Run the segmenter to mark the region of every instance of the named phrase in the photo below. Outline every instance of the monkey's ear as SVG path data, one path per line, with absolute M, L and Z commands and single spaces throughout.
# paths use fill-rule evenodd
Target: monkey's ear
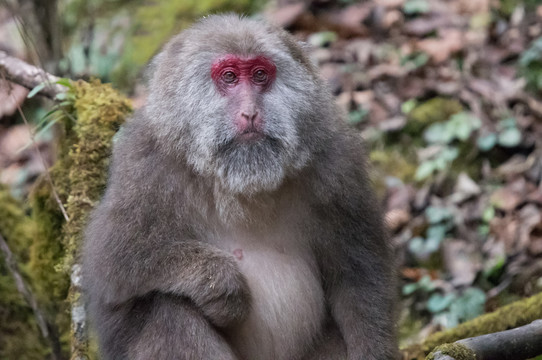
M 304 66 L 313 74 L 317 73 L 316 69 L 316 65 L 313 60 L 309 58 L 308 54 L 311 53 L 307 50 L 311 47 L 308 43 L 299 41 L 296 39 L 289 33 L 285 30 L 279 30 L 279 37 L 287 48 L 290 55 L 297 61 Z
M 183 33 L 182 33 L 172 38 L 168 43 L 163 46 L 161 50 L 154 56 L 152 58 L 144 69 L 143 76 L 144 83 L 148 85 L 154 77 L 160 65 L 165 65 L 169 70 L 168 58 L 174 58 L 182 50 L 184 41 L 183 40 Z
M 150 83 L 155 74 L 158 67 L 158 64 L 160 64 L 166 56 L 165 51 L 160 51 L 157 55 L 153 56 L 149 62 L 146 66 L 143 71 L 143 82 L 147 87 Z
M 307 54 L 308 59 L 314 69 L 318 69 L 318 59 L 314 56 L 312 56 L 313 52 L 310 50 L 314 50 L 314 46 L 309 43 L 305 41 L 297 40 L 297 45 L 301 48 L 303 53 Z
M 297 43 L 300 48 L 304 51 L 307 52 L 313 49 L 315 47 L 306 41 L 298 40 L 297 39 Z

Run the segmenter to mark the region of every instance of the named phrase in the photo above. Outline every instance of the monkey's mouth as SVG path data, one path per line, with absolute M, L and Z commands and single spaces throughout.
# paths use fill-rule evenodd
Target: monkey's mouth
M 280 141 L 274 137 L 261 131 L 253 130 L 255 131 L 244 131 L 224 142 L 219 145 L 217 149 L 217 154 L 221 154 L 223 156 L 227 156 L 236 153 L 242 149 L 248 150 L 252 153 L 257 153 L 261 155 L 264 150 L 268 150 L 275 154 L 279 154 L 283 149 Z
M 254 128 L 250 128 L 245 130 L 238 135 L 237 134 L 237 139 L 243 141 L 255 141 L 260 140 L 266 137 L 264 133 Z

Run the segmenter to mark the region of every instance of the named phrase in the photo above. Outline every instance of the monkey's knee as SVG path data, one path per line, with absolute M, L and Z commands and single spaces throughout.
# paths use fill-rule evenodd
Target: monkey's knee
M 346 345 L 339 331 L 335 325 L 329 325 L 325 330 L 322 337 L 311 351 L 302 360 L 345 360 L 347 355 L 346 349 Z
M 235 355 L 225 340 L 192 305 L 179 298 L 166 295 L 157 295 L 146 321 L 140 333 L 129 346 L 128 358 L 132 360 L 186 360 L 203 359 L 236 360 Z

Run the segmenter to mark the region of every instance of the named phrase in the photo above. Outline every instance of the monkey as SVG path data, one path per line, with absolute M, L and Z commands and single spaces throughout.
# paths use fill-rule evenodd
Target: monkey
M 154 60 L 147 101 L 123 127 L 114 145 L 107 186 L 101 202 L 92 213 L 85 233 L 82 254 L 83 282 L 90 315 L 103 359 L 158 360 L 278 360 L 349 359 L 379 360 L 396 358 L 394 260 L 380 207 L 369 181 L 364 146 L 359 136 L 352 132 L 303 46 L 292 35 L 265 22 L 229 14 L 208 16 L 170 40 Z

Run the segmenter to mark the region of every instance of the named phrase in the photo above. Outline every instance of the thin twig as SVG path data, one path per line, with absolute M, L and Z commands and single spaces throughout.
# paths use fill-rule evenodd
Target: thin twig
M 7 0 L 0 0 L 0 3 L 4 4 L 4 5 L 12 15 L 15 20 L 15 23 L 19 33 L 27 49 L 32 49 L 35 56 L 35 61 L 41 69 L 45 68 L 41 57 L 39 53 L 38 48 L 34 39 L 28 33 L 27 27 L 25 27 L 24 22 L 20 14 L 20 12 L 15 9 L 14 5 L 10 4 Z M 59 79 L 52 75 L 44 71 L 38 73 L 42 80 L 41 83 L 48 84 L 46 85 L 50 87 L 57 86 L 53 80 L 54 78 Z M 74 117 L 63 107 L 59 107 L 59 110 L 67 117 L 74 122 L 76 121 Z
M 41 69 L 37 68 L 37 76 L 41 78 L 41 82 L 39 82 L 29 89 L 32 89 L 40 83 L 46 84 L 48 88 L 57 88 L 61 92 L 65 92 L 65 87 L 55 83 L 59 78 L 43 70 L 44 66 L 35 41 L 28 33 L 27 29 L 24 25 L 24 22 L 20 15 L 7 0 L 0 0 L 12 15 L 15 20 L 15 23 L 23 41 L 26 47 L 33 50 L 36 60 Z M 67 117 L 74 122 L 77 120 L 63 107 L 59 107 L 60 111 Z M 37 93 L 46 96 L 48 95 L 42 91 Z M 11 58 L 18 62 L 22 62 L 22 60 Z M 56 93 L 51 98 L 55 100 Z M 0 60 L 0 70 L 1 68 L 1 58 Z M 16 80 L 12 80 L 20 85 Z
M 36 142 L 34 132 L 32 131 L 28 121 L 22 109 L 15 99 L 13 98 L 15 104 L 21 117 L 29 130 L 31 141 L 37 153 L 44 168 L 46 178 L 50 185 L 54 197 L 63 215 L 64 219 L 68 222 L 69 218 L 67 213 L 62 203 L 54 185 L 54 183 L 49 171 L 49 167 L 42 154 Z M 10 88 L 9 90 L 10 96 L 14 97 L 13 96 L 11 85 L 7 80 L 3 72 L 0 71 L 1 76 L 7 83 Z

